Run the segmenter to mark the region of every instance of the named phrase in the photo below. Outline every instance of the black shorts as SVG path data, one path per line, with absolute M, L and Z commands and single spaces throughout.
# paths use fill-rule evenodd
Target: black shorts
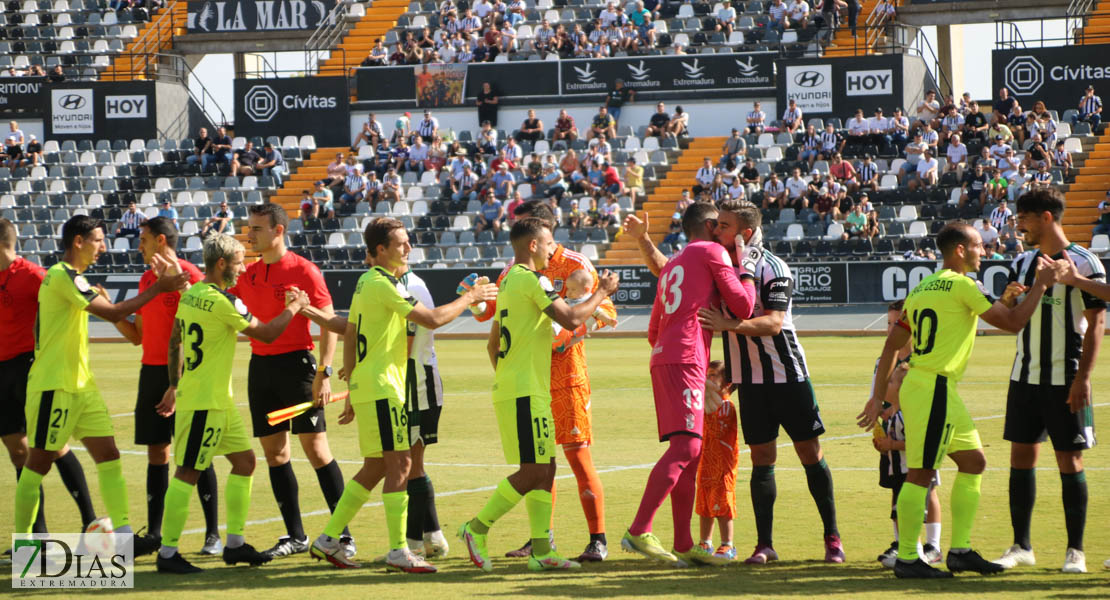
M 13 146 L 6 146 L 5 150 L 10 159 L 17 159 L 21 157 L 23 153 L 22 146 L 18 145 Z
M 1003 439 L 1017 443 L 1031 444 L 1043 442 L 1047 437 L 1051 439 L 1054 451 L 1076 451 L 1092 448 L 1096 442 L 1094 430 L 1093 409 L 1091 405 L 1078 413 L 1072 413 L 1067 402 L 1070 386 L 1037 385 L 1012 381 L 1009 385 Z
M 252 354 L 249 365 L 248 378 L 248 400 L 254 437 L 262 437 L 284 431 L 290 431 L 295 434 L 327 431 L 323 408 L 313 408 L 292 419 L 275 426 L 268 425 L 267 413 L 312 400 L 312 385 L 316 371 L 316 359 L 307 349 L 278 355 L 266 356 Z
M 34 359 L 34 352 L 27 352 L 0 363 L 0 437 L 12 434 L 26 433 L 25 410 L 27 385 L 29 370 Z
M 774 441 L 778 436 L 780 425 L 794 442 L 810 440 L 825 432 L 811 383 L 808 379 L 802 382 L 778 383 L 740 384 L 739 414 L 745 445 L 757 445 Z
M 164 417 L 156 413 L 155 408 L 162 400 L 169 385 L 168 367 L 164 365 L 150 365 L 142 364 L 140 372 L 138 394 L 135 406 L 135 445 L 144 445 L 169 444 L 172 440 L 175 424 L 174 416 Z
M 433 406 L 427 409 L 416 411 L 409 410 L 407 413 L 408 419 L 410 442 L 414 444 L 419 441 L 427 446 L 438 442 L 438 424 L 443 406 Z

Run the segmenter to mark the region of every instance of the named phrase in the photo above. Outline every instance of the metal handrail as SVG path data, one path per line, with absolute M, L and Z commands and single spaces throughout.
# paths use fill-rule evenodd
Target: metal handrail
M 1063 37 L 1046 35 L 1046 26 L 1049 21 L 1059 21 L 1062 16 L 1005 19 L 996 21 L 996 49 L 1038 48 L 1097 43 L 1110 43 L 1110 34 L 1105 33 L 1093 34 L 1086 32 L 1082 27 L 1087 19 L 1094 17 L 1110 18 L 1110 11 L 1092 11 L 1079 15 L 1068 15 Z M 1034 23 L 1039 24 L 1039 34 L 1034 34 L 1027 39 L 1022 35 L 1018 25 Z
M 865 21 L 865 25 L 870 28 L 865 30 L 867 47 L 874 47 L 878 42 L 884 28 L 882 26 L 887 23 L 887 15 L 886 11 L 878 11 L 879 7 L 884 3 L 881 0 L 873 6 Z M 891 2 L 897 8 L 899 4 L 898 0 L 892 0 Z
M 338 2 L 326 18 L 322 20 L 315 30 L 304 43 L 305 59 L 305 74 L 319 73 L 319 65 L 320 61 L 327 58 L 333 50 L 341 51 L 337 46 L 347 31 L 348 25 L 346 18 L 346 14 L 349 4 L 345 2 Z

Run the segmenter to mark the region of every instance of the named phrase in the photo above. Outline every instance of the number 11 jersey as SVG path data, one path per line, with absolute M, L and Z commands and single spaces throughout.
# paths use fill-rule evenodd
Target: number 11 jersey
M 183 373 L 177 388 L 177 411 L 233 410 L 232 371 L 238 333 L 249 327 L 252 318 L 242 301 L 213 284 L 201 281 L 181 295 L 175 318 L 181 334 L 181 354 L 184 364 Z
M 925 278 L 912 290 L 905 301 L 903 317 L 898 324 L 911 331 L 913 351 L 910 360 L 910 367 L 945 376 L 954 381 L 961 380 L 973 348 L 979 315 L 990 309 L 993 303 L 979 282 L 963 274 L 945 268 Z

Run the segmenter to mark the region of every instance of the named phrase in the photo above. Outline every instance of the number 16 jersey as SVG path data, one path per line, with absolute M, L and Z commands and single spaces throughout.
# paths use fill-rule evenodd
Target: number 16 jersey
M 910 360 L 910 367 L 945 376 L 955 382 L 961 379 L 973 348 L 979 315 L 990 309 L 993 303 L 979 282 L 963 274 L 945 268 L 925 278 L 911 291 L 904 303 L 904 313 L 899 325 L 911 331 L 913 351 Z
M 252 317 L 241 300 L 212 284 L 203 281 L 195 284 L 181 296 L 175 316 L 181 337 L 181 350 L 184 366 L 177 390 L 177 411 L 226 410 L 234 409 L 232 386 L 232 370 L 238 333 L 250 326 Z

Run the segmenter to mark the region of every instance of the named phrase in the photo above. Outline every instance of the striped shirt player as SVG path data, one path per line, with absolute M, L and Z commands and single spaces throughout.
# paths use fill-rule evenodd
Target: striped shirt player
M 755 133 L 757 128 L 760 132 L 765 125 L 766 113 L 761 110 L 754 110 L 749 112 L 747 116 L 748 127 Z
M 1013 214 L 1009 207 L 1004 202 L 991 211 L 989 218 L 992 225 L 997 229 L 1001 229 L 1006 223 L 1008 218 Z M 1035 272 L 1035 260 L 1031 263 L 1034 267 L 1033 271 Z
M 803 114 L 801 108 L 797 106 L 793 107 L 788 107 L 784 112 L 782 119 L 784 123 L 791 123 L 799 119 L 801 119 Z
M 438 120 L 431 116 L 430 112 L 425 111 L 425 118 L 418 124 L 417 131 L 426 143 L 431 143 L 438 128 Z
M 834 130 L 826 130 L 821 135 L 821 150 L 824 152 L 834 152 L 840 144 L 841 136 Z
M 1079 104 L 1079 120 L 1086 121 L 1099 114 L 1097 111 L 1102 107 L 1102 103 L 1101 98 L 1097 95 L 1086 96 L 1086 94 L 1081 100 Z
M 877 172 L 877 168 L 875 163 L 862 162 L 856 168 L 858 176 L 858 180 L 862 183 L 869 182 L 874 177 Z
M 410 438 L 411 443 L 422 442 L 426 445 L 435 444 L 438 440 L 438 423 L 443 402 L 443 386 L 439 371 L 434 344 L 434 331 L 420 326 L 412 321 L 408 321 L 408 337 L 411 342 L 407 367 L 406 390 Z M 418 302 L 429 308 L 434 308 L 435 304 L 425 282 L 411 270 L 399 279 Z

